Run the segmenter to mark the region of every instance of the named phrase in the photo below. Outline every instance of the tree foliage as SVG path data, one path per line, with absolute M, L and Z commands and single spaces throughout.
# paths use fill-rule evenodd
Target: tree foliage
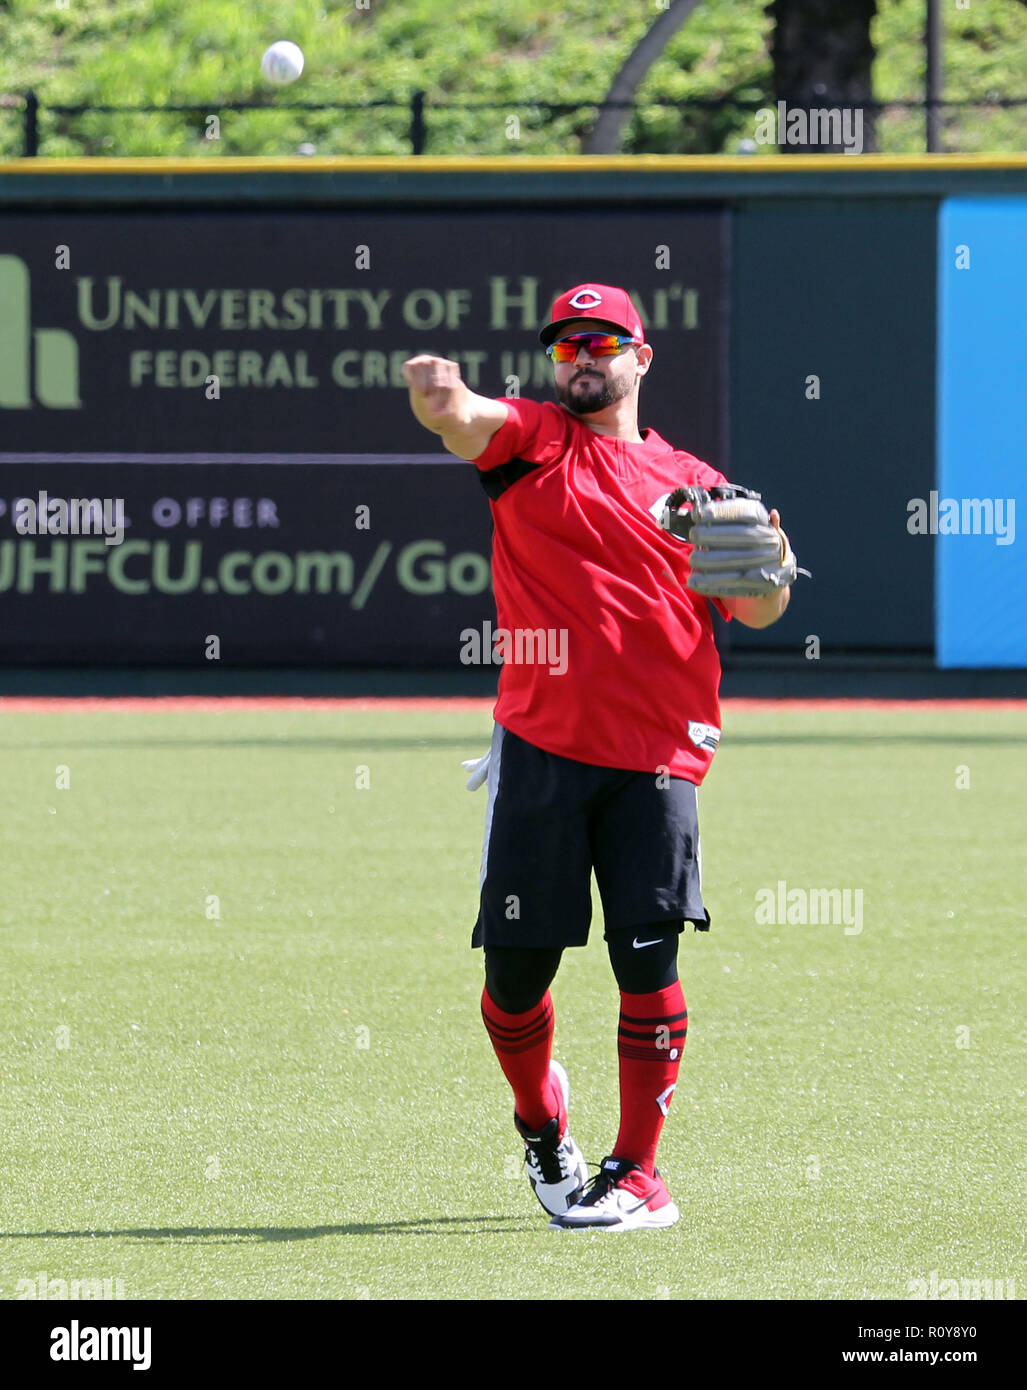
M 20 94 L 35 88 L 42 103 L 41 154 L 200 156 L 295 154 L 302 144 L 322 154 L 392 155 L 410 152 L 409 100 L 415 89 L 427 92 L 428 154 L 528 155 L 580 153 L 600 102 L 629 53 L 658 14 L 657 0 L 632 0 L 610 8 L 578 0 L 518 0 L 518 5 L 498 7 L 490 0 L 370 0 L 370 9 L 358 9 L 354 0 L 246 0 L 69 0 L 63 10 L 52 0 L 0 0 L 0 91 L 12 98 L 0 110 L 0 155 L 18 155 L 22 147 Z M 671 40 L 638 89 L 639 108 L 626 126 L 623 149 L 630 153 L 732 152 L 753 135 L 755 109 L 775 99 L 773 21 L 761 6 L 706 0 Z M 946 96 L 1027 95 L 1027 4 L 1020 0 L 974 0 L 966 11 L 945 5 Z M 876 99 L 923 96 L 923 0 L 880 0 L 871 26 L 873 87 Z M 944 125 L 949 149 L 1023 149 L 1027 132 L 1026 108 L 949 114 Z M 261 52 L 279 37 L 300 43 L 308 62 L 302 79 L 291 87 L 271 89 L 259 73 Z M 923 116 L 887 112 L 878 125 L 881 150 L 923 149 Z M 84 103 L 201 105 L 194 113 L 57 115 L 48 106 Z M 359 111 L 288 111 L 289 102 L 359 104 Z M 576 113 L 552 112 L 543 103 L 583 103 Z M 257 109 L 240 113 L 222 110 L 230 102 L 254 102 Z M 219 139 L 209 140 L 207 114 L 219 115 Z M 443 103 L 493 104 L 492 109 L 444 109 Z M 368 105 L 386 99 L 400 103 L 396 110 Z M 704 109 L 681 104 L 697 100 L 716 104 Z

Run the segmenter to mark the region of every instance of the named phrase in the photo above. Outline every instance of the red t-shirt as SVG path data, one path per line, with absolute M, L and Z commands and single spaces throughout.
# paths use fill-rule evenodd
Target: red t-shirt
M 682 484 L 724 485 L 724 476 L 689 453 L 675 450 L 652 429 L 642 431 L 644 442 L 635 445 L 600 435 L 559 405 L 512 398 L 508 417 L 475 464 L 482 473 L 508 465 L 487 481 L 510 483 L 493 501 L 493 579 L 497 608 L 496 645 L 504 659 L 494 719 L 502 726 L 541 749 L 586 763 L 680 776 L 699 785 L 709 767 L 720 733 L 719 666 L 708 601 L 687 589 L 691 546 L 661 529 L 658 519 L 667 495 Z

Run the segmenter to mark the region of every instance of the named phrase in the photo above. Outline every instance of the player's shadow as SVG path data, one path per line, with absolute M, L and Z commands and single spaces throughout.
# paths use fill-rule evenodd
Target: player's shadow
M 299 1227 L 183 1227 L 21 1232 L 0 1232 L 0 1240 L 12 1239 L 123 1238 L 171 1242 L 232 1244 L 247 1242 L 279 1242 L 315 1239 L 336 1236 L 397 1235 L 438 1235 L 519 1234 L 539 1228 L 539 1221 L 528 1216 L 491 1215 L 424 1218 L 402 1221 L 357 1222 L 338 1225 Z

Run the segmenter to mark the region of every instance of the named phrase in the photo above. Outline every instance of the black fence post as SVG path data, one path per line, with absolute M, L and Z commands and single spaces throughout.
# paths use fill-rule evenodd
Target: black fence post
M 926 81 L 925 104 L 926 126 L 926 149 L 928 153 L 940 152 L 942 148 L 941 133 L 941 114 L 940 103 L 943 81 L 942 56 L 943 28 L 938 0 L 927 0 L 926 66 L 925 71 Z
M 35 158 L 38 154 L 38 109 L 39 103 L 35 92 L 30 90 L 25 94 L 24 158 Z
M 411 100 L 411 120 L 410 137 L 413 155 L 423 155 L 426 142 L 426 131 L 424 115 L 425 93 L 423 89 L 413 92 Z

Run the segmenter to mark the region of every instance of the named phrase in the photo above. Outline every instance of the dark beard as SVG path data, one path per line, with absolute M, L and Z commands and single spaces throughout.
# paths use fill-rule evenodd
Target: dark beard
M 588 415 L 601 411 L 630 393 L 632 383 L 628 382 L 626 390 L 614 390 L 609 380 L 598 376 L 587 374 L 583 379 L 580 375 L 563 387 L 556 386 L 557 400 L 573 413 L 580 415 Z M 585 386 L 577 385 L 581 380 L 585 381 Z

